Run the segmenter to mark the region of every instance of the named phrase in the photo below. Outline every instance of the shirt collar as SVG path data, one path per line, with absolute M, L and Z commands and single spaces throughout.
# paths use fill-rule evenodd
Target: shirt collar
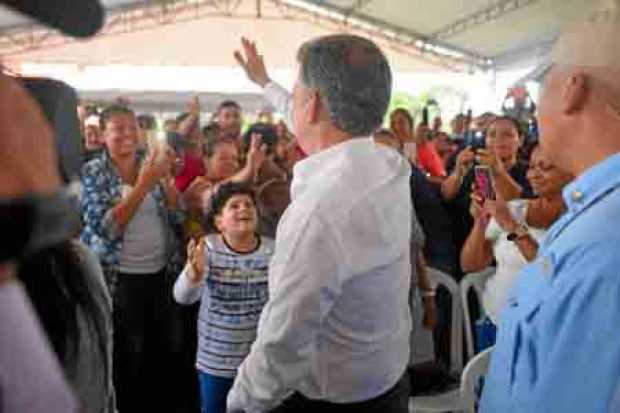
M 590 168 L 583 173 L 576 179 L 564 188 L 563 196 L 569 212 L 576 213 L 588 206 L 607 193 L 616 187 L 620 185 L 620 153 L 616 153 L 603 161 Z
M 356 152 L 370 143 L 372 138 L 359 137 L 361 138 L 352 138 L 314 154 L 299 162 L 294 166 L 293 173 L 293 181 L 291 191 L 293 197 L 304 191 L 308 187 L 313 185 L 313 182 L 322 180 L 322 176 L 334 165 L 340 165 L 342 161 L 351 153 Z

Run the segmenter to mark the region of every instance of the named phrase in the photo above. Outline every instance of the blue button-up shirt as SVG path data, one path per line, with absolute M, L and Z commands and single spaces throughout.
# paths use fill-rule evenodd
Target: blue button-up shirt
M 620 411 L 620 154 L 616 154 L 588 170 L 564 189 L 567 211 L 552 227 L 539 251 L 539 257 L 522 271 L 501 314 L 501 325 L 482 399 L 481 411 L 487 413 L 534 412 L 555 413 Z

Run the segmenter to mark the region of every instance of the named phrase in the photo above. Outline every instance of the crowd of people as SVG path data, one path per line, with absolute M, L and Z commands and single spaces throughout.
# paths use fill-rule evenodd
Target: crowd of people
M 187 111 L 170 120 L 133 112 L 128 101 L 100 107 L 80 105 L 78 111 L 85 161 L 79 176 L 79 195 L 65 189 L 52 146 L 53 134 L 33 99 L 9 77 L 0 75 L 0 106 L 0 125 L 9 125 L 1 151 L 0 195 L 8 199 L 3 225 L 33 232 L 40 226 L 50 232 L 48 244 L 31 247 L 30 234 L 1 244 L 0 291 L 3 318 L 0 327 L 0 411 L 163 412 L 409 412 L 409 396 L 436 389 L 420 366 L 427 362 L 444 372 L 437 382 L 450 385 L 450 301 L 448 293 L 432 284 L 427 268 L 439 269 L 458 282 L 467 274 L 495 267 L 485 285 L 479 318 L 493 327 L 493 357 L 479 408 L 485 412 L 619 411 L 620 405 L 620 345 L 613 339 L 619 316 L 620 292 L 613 222 L 618 218 L 619 84 L 615 40 L 620 31 L 620 18 L 608 11 L 562 36 L 553 51 L 539 110 L 540 138 L 520 120 L 503 113 L 459 114 L 444 131 L 442 118 L 416 120 L 406 107 L 386 113 L 391 97 L 392 73 L 385 55 L 372 41 L 355 35 L 330 35 L 311 40 L 298 49 L 299 76 L 291 93 L 273 81 L 255 42 L 244 38 L 234 58 L 283 119 L 277 123 L 269 112 L 260 113 L 257 122 L 243 131 L 243 109 L 236 101 L 223 101 L 211 119 L 204 119 L 198 98 L 188 102 Z M 598 39 L 604 53 L 590 49 L 584 39 Z M 72 209 L 79 212 L 79 229 L 70 222 Z M 28 401 L 25 379 L 36 397 Z

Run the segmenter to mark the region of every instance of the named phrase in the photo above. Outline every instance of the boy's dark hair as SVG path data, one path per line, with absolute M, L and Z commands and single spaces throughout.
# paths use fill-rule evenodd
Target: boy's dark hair
M 229 182 L 221 185 L 215 194 L 211 197 L 206 216 L 206 225 L 207 233 L 219 232 L 215 224 L 215 218 L 221 214 L 227 202 L 235 195 L 248 195 L 252 200 L 256 209 L 258 210 L 256 195 L 252 187 L 246 184 L 242 183 Z
M 117 115 L 130 115 L 135 116 L 135 113 L 130 109 L 125 106 L 117 105 L 112 105 L 103 110 L 100 116 L 100 127 L 101 131 L 105 131 L 107 124 L 112 116 Z
M 240 104 L 233 100 L 226 100 L 222 102 L 221 102 L 218 107 L 216 111 L 217 115 L 222 110 L 228 108 L 235 108 L 239 110 L 241 110 L 241 108 Z

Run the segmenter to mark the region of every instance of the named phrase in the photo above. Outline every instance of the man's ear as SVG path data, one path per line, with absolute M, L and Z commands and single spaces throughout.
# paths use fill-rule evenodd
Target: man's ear
M 585 104 L 589 91 L 588 77 L 583 73 L 572 73 L 565 79 L 562 92 L 562 112 L 567 115 L 569 115 L 581 110 Z
M 317 123 L 321 118 L 321 114 L 323 109 L 323 105 L 321 97 L 317 90 L 310 90 L 308 95 L 308 99 L 306 108 L 309 122 L 313 124 Z

